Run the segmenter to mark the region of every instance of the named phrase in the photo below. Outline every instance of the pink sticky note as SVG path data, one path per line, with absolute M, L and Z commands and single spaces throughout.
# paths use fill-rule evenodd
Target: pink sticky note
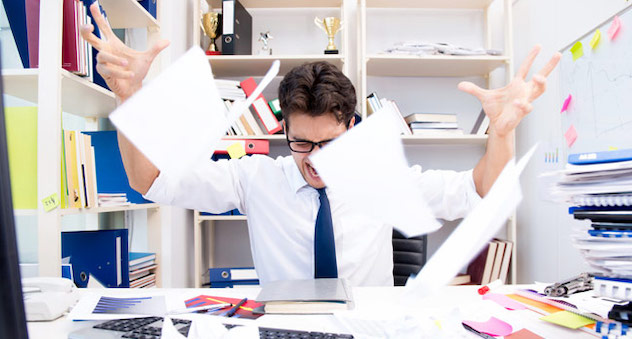
M 521 310 L 526 309 L 526 306 L 514 300 L 503 294 L 493 293 L 488 293 L 482 296 L 484 300 L 491 300 L 504 307 L 509 310 Z
M 621 22 L 618 16 L 615 16 L 611 25 L 608 30 L 608 34 L 611 41 L 612 40 L 616 37 L 620 30 L 621 26 Z
M 567 143 L 567 146 L 570 147 L 573 145 L 577 138 L 578 137 L 577 132 L 574 126 L 572 124 L 568 129 L 565 134 L 565 138 Z
M 495 317 L 491 317 L 488 321 L 484 322 L 467 321 L 463 321 L 463 323 L 471 327 L 479 332 L 488 334 L 492 336 L 504 336 L 508 335 L 512 333 L 513 329 L 511 325 Z
M 562 107 L 561 112 L 561 113 L 566 112 L 570 104 L 572 99 L 572 95 L 570 93 L 569 95 L 565 100 Z

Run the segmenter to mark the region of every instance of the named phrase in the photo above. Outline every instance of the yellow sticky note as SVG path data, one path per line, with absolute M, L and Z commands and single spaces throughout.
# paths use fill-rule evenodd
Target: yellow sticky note
M 227 147 L 227 151 L 231 159 L 238 159 L 246 155 L 246 152 L 243 144 L 238 142 Z
M 60 201 L 58 193 L 55 193 L 51 195 L 41 200 L 45 211 L 48 212 L 60 205 Z
M 589 44 L 592 49 L 595 49 L 598 44 L 599 44 L 601 36 L 601 33 L 599 29 L 597 29 L 592 38 Z
M 562 326 L 573 329 L 577 329 L 581 327 L 595 323 L 596 321 L 586 317 L 567 311 L 559 311 L 548 315 L 541 318 L 540 319 Z
M 570 50 L 573 56 L 573 60 L 575 61 L 584 55 L 583 51 L 583 47 L 581 42 L 579 41 L 572 46 Z
M 618 147 L 609 146 L 608 149 L 608 151 L 614 151 L 618 150 Z

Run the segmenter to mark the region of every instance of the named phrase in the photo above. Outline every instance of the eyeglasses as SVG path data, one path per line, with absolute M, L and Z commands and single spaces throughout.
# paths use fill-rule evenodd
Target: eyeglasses
M 334 139 L 330 139 L 317 142 L 314 142 L 306 140 L 289 140 L 289 138 L 286 134 L 286 138 L 289 148 L 293 151 L 299 153 L 310 153 L 317 145 L 320 149 L 333 140 Z

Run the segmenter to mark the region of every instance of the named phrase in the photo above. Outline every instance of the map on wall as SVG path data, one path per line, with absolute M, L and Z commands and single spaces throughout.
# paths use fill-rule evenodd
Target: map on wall
M 561 127 L 567 153 L 574 153 L 594 151 L 603 151 L 615 148 L 621 149 L 632 148 L 632 10 L 627 9 L 610 19 L 581 38 L 562 51 L 563 55 L 560 64 Z

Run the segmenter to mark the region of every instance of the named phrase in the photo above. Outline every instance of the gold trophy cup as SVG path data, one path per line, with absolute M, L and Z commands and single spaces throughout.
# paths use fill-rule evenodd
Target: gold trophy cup
M 222 53 L 216 49 L 215 40 L 219 34 L 218 32 L 220 20 L 220 14 L 216 12 L 208 12 L 203 14 L 202 19 L 202 27 L 205 34 L 207 36 L 210 38 L 210 43 L 208 48 L 205 53 L 208 55 L 219 55 Z
M 328 44 L 326 50 L 323 52 L 326 54 L 338 54 L 339 52 L 335 45 L 334 40 L 335 34 L 342 29 L 342 23 L 340 19 L 335 17 L 327 17 L 321 20 L 317 16 L 314 20 L 314 23 L 319 27 L 327 34 L 328 38 Z

